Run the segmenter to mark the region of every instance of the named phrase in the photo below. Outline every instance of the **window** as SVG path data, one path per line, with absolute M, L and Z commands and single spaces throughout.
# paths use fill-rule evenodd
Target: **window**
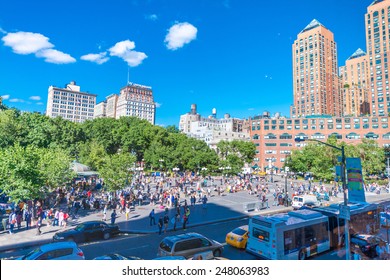
M 265 143 L 265 146 L 275 146 L 278 144 L 274 143 Z
M 252 231 L 252 236 L 255 238 L 257 238 L 263 241 L 268 242 L 269 242 L 269 232 L 265 231 L 266 230 L 259 229 L 254 227 Z
M 278 137 L 280 138 L 278 139 L 292 139 L 292 135 L 285 133 L 284 133 Z
M 201 247 L 202 243 L 200 239 L 194 239 L 192 240 L 185 240 L 177 243 L 175 247 L 175 252 L 186 251 L 184 250 L 189 250 Z
M 275 135 L 271 133 L 268 134 L 263 137 L 266 139 L 277 139 L 276 135 Z
M 329 135 L 329 139 L 331 137 L 335 137 L 337 139 L 342 139 L 342 135 L 341 135 L 337 133 L 333 133 Z

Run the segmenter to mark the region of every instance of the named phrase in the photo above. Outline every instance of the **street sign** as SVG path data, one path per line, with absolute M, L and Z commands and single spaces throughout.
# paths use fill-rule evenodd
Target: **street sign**
M 339 207 L 339 218 L 344 219 L 349 221 L 350 219 L 350 211 L 349 206 L 346 206 L 342 204 L 340 204 Z

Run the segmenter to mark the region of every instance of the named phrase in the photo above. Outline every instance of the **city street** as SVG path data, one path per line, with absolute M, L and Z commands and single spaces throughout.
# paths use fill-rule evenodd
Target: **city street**
M 271 193 L 267 195 L 270 208 L 257 211 L 245 211 L 245 205 L 257 203 L 259 199 L 254 195 L 250 195 L 246 190 L 235 193 L 226 193 L 220 196 L 213 192 L 208 202 L 207 209 L 203 209 L 201 203 L 191 207 L 191 214 L 187 232 L 197 232 L 224 244 L 226 234 L 234 228 L 248 223 L 248 218 L 253 215 L 266 215 L 281 212 L 291 211 L 291 207 L 277 206 L 272 205 L 273 198 Z M 151 209 L 155 209 L 157 216 L 163 212 L 158 206 L 145 205 L 136 207 L 134 211 L 130 213 L 130 217 L 127 222 L 124 214 L 119 214 L 116 223 L 120 227 L 122 234 L 107 241 L 98 241 L 79 245 L 84 252 L 87 259 L 92 259 L 100 255 L 114 252 L 129 256 L 134 256 L 144 259 L 152 259 L 156 256 L 158 245 L 164 236 L 157 235 L 157 226 L 150 226 L 148 216 Z M 4 232 L 0 234 L 0 258 L 9 258 L 23 255 L 38 245 L 51 242 L 53 234 L 58 231 L 59 227 L 42 227 L 43 235 L 36 236 L 36 229 L 22 230 L 11 235 Z M 101 212 L 81 210 L 77 218 L 70 221 L 68 228 L 85 221 L 101 220 L 102 216 Z M 255 259 L 257 258 L 241 250 L 225 245 L 223 257 L 238 260 Z M 385 200 L 390 201 L 390 195 L 384 193 L 380 195 L 366 193 L 367 202 Z M 330 252 L 316 258 L 323 259 L 339 259 L 338 253 Z M 167 235 L 183 233 L 179 222 L 176 233 L 172 231 L 172 224 L 168 229 Z M 342 201 L 342 195 L 336 198 L 332 198 L 332 202 Z M 275 184 L 280 184 L 281 178 L 275 176 Z M 172 208 L 169 215 L 173 216 Z

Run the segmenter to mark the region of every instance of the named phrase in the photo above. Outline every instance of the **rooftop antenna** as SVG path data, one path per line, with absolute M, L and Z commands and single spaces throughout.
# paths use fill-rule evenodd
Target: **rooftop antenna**
M 129 76 L 129 72 L 130 66 L 128 66 L 128 70 L 127 81 L 127 85 L 130 85 Z

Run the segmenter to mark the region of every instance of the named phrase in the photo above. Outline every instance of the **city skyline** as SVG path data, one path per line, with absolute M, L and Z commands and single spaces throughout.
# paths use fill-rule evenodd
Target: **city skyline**
M 115 5 L 107 6 L 103 0 L 93 6 L 83 3 L 69 2 L 65 9 L 52 2 L 49 7 L 24 1 L 3 4 L 0 13 L 0 56 L 5 63 L 0 63 L 0 74 L 3 79 L 0 85 L 0 93 L 6 105 L 29 111 L 46 111 L 47 90 L 50 85 L 61 87 L 72 79 L 85 90 L 98 95 L 97 102 L 101 102 L 108 96 L 119 91 L 129 81 L 152 86 L 157 105 L 156 125 L 178 125 L 180 116 L 188 111 L 190 104 L 197 104 L 201 115 L 210 115 L 212 108 L 217 108 L 219 118 L 228 113 L 237 118 L 246 118 L 268 111 L 288 116 L 293 101 L 292 60 L 292 45 L 298 33 L 315 18 L 334 34 L 337 45 L 338 67 L 359 48 L 366 51 L 364 17 L 368 6 L 374 1 L 368 0 L 357 3 L 350 1 L 329 1 L 319 9 L 320 1 L 302 1 L 298 3 L 283 1 L 275 3 L 252 1 L 188 1 L 184 3 L 180 1 L 117 1 Z M 121 16 L 125 12 L 132 16 Z

